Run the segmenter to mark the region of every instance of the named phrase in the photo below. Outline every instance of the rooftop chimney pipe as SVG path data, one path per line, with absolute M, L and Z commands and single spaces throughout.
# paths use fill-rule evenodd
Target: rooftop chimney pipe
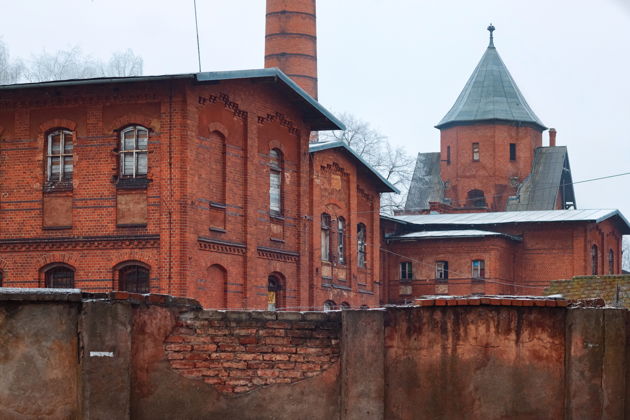
M 549 131 L 549 147 L 555 147 L 556 145 L 556 136 L 557 132 L 555 128 L 550 128 Z
M 311 96 L 317 100 L 317 61 L 316 16 L 316 0 L 267 0 L 266 9 L 265 68 L 278 67 L 291 78 Z

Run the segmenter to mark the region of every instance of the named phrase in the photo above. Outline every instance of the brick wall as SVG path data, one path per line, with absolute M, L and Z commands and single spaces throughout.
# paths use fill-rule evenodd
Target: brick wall
M 241 312 L 201 311 L 184 313 L 180 316 L 176 327 L 165 340 L 165 351 L 171 367 L 186 378 L 204 381 L 224 393 L 240 393 L 271 384 L 288 384 L 319 375 L 339 359 L 340 313 L 297 313 Z
M 623 307 L 630 310 L 630 275 L 612 275 L 608 276 L 576 276 L 569 280 L 554 280 L 544 291 L 544 295 L 550 295 L 561 294 L 564 298 L 575 300 L 595 298 L 603 299 L 608 306 Z

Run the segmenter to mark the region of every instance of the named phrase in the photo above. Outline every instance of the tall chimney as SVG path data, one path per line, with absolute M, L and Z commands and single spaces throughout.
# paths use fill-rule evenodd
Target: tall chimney
M 317 54 L 316 21 L 316 0 L 267 0 L 266 8 L 265 68 L 278 67 L 316 100 L 317 98 Z
M 556 136 L 557 132 L 555 128 L 550 128 L 549 131 L 549 146 L 551 147 L 555 147 L 556 145 Z

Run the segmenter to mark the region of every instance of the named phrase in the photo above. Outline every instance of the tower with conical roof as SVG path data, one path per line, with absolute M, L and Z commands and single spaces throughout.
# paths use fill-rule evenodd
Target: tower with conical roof
M 429 209 L 429 203 L 441 203 L 443 209 L 449 208 L 453 211 L 479 211 L 536 210 L 563 208 L 574 204 L 572 187 L 560 189 L 570 177 L 566 147 L 542 147 L 542 132 L 547 129 L 528 104 L 495 48 L 493 36 L 494 26 L 489 24 L 490 39 L 487 49 L 452 107 L 436 126 L 441 132 L 441 149 L 439 153 L 423 153 L 419 155 L 405 210 L 411 213 Z M 532 172 L 539 167 L 539 173 Z

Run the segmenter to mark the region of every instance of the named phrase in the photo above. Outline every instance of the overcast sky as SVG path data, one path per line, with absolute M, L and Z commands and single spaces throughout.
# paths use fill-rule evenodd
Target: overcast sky
M 318 0 L 319 101 L 335 113 L 348 112 L 362 119 L 411 153 L 439 151 L 439 131 L 432 127 L 448 112 L 482 55 L 488 43 L 487 25 L 491 22 L 496 26 L 495 45 L 532 109 L 547 126 L 558 129 L 558 145 L 568 145 L 574 182 L 630 171 L 630 0 L 531 0 L 527 1 L 487 0 Z M 144 74 L 196 72 L 197 63 L 192 0 L 169 1 L 151 0 L 26 0 L 21 2 L 1 0 L 3 20 L 0 34 L 13 56 L 27 59 L 34 53 L 68 48 L 76 45 L 95 57 L 106 59 L 115 51 L 131 48 L 144 59 Z M 265 0 L 197 0 L 203 71 L 263 68 Z M 578 208 L 619 208 L 630 219 L 630 176 L 576 185 Z

